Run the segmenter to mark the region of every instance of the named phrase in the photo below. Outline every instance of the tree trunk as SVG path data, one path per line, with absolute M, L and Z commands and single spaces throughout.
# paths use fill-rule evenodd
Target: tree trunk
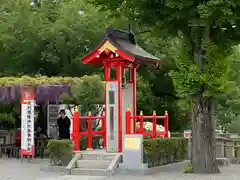
M 191 163 L 196 173 L 218 173 L 220 172 L 218 167 L 216 163 L 216 159 L 215 136 L 215 123 L 213 117 L 213 103 L 211 98 L 203 97 L 204 96 L 200 96 L 192 100 L 192 140 Z

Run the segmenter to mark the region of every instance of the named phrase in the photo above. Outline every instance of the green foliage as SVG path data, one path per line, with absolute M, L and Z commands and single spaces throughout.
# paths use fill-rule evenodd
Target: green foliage
M 0 105 L 0 116 L 2 117 L 0 121 L 0 129 L 4 129 L 9 130 L 13 129 L 17 127 L 19 127 L 20 119 L 19 104 L 17 103 L 11 103 L 1 102 Z
M 230 133 L 235 133 L 239 135 L 240 135 L 240 116 L 236 116 L 238 117 L 234 117 L 234 119 L 230 119 L 232 120 L 226 125 L 226 131 Z
M 19 77 L 4 77 L 0 78 L 0 86 L 8 87 L 9 86 L 19 86 L 24 85 L 22 86 L 27 86 L 48 85 L 59 85 L 66 84 L 73 85 L 78 84 L 81 80 L 81 78 L 75 77 L 56 77 L 38 76 L 33 77 L 29 76 L 23 76 Z
M 185 138 L 170 138 L 166 139 L 158 138 L 154 139 L 150 138 L 148 139 L 144 139 L 143 146 L 144 144 L 144 161 L 146 164 L 147 162 L 149 167 L 153 167 L 165 164 L 172 163 L 184 160 L 186 158 L 187 154 L 187 150 L 188 140 Z
M 62 165 L 66 166 L 70 161 L 72 158 L 74 153 L 73 150 L 73 142 L 70 140 L 50 140 L 48 143 L 47 147 L 49 152 L 49 154 L 51 161 L 52 165 Z
M 217 120 L 217 124 L 222 131 L 224 132 L 228 129 L 228 131 L 232 128 L 227 128 L 231 123 L 231 121 L 237 121 L 239 117 L 240 113 L 239 109 L 240 107 L 239 99 L 240 99 L 239 87 L 240 87 L 239 75 L 240 73 L 239 69 L 240 65 L 239 61 L 240 57 L 239 50 L 239 46 L 235 46 L 234 49 L 233 53 L 229 55 L 227 59 L 232 62 L 231 65 L 229 75 L 230 73 L 230 77 L 229 81 L 231 81 L 233 89 L 234 90 L 230 93 L 224 98 L 219 99 L 216 114 Z M 235 130 L 232 132 L 236 132 Z
M 185 166 L 184 164 L 184 168 L 183 172 L 186 173 L 194 173 L 194 169 L 192 165 L 190 164 L 186 164 Z
M 196 95 L 199 91 L 201 85 L 204 85 L 206 87 L 204 93 L 205 96 L 212 96 L 218 98 L 224 94 L 232 92 L 234 87 L 231 81 L 229 81 L 229 66 L 231 65 L 231 61 L 227 60 L 228 56 L 224 53 L 222 51 L 218 46 L 211 44 L 207 44 L 205 48 L 206 53 L 204 61 L 204 73 L 201 72 L 198 65 L 192 62 L 193 60 L 189 53 L 189 49 L 190 49 L 189 45 L 185 44 L 183 40 L 175 40 L 168 52 L 168 55 L 175 61 L 176 69 L 172 70 L 169 74 L 172 78 L 175 86 L 180 97 L 187 97 Z
M 230 107 L 234 104 L 228 104 L 229 103 L 228 100 L 224 100 L 223 102 L 220 101 L 218 105 L 216 115 L 217 121 L 216 121 L 218 129 L 222 131 L 223 132 L 233 132 L 236 130 L 230 130 L 229 127 L 232 123 L 238 119 L 238 117 L 237 113 L 233 111 L 232 107 Z M 224 101 L 226 104 L 223 104 Z
M 9 130 L 14 128 L 15 122 L 16 121 L 12 113 L 0 113 L 0 129 Z
M 158 57 L 162 60 L 159 66 L 155 68 L 153 67 L 146 67 L 142 64 L 138 70 L 138 72 L 144 79 L 144 83 L 149 86 L 150 91 L 144 94 L 148 95 L 146 99 L 150 99 L 144 103 L 138 103 L 139 99 L 137 99 L 138 109 L 143 109 L 145 114 L 152 114 L 152 110 L 156 110 L 157 114 L 163 114 L 167 110 L 169 114 L 169 126 L 171 131 L 181 131 L 184 129 L 186 129 L 189 124 L 189 115 L 190 109 L 186 106 L 190 103 L 185 100 L 177 98 L 177 94 L 172 79 L 169 75 L 169 71 L 176 68 L 175 61 L 166 53 L 170 51 L 169 50 L 171 39 L 168 37 L 161 35 L 157 37 L 151 31 L 144 33 L 137 33 L 140 46 L 142 47 L 152 54 Z M 148 101 L 152 102 L 147 106 L 148 110 L 145 110 L 143 105 L 150 102 Z M 137 84 L 137 88 L 142 85 Z M 142 32 L 142 28 L 138 31 Z M 138 91 L 142 91 L 141 89 Z M 151 97 L 149 98 L 149 94 Z
M 83 76 L 79 82 L 79 83 L 72 86 L 71 89 L 71 97 L 66 94 L 63 94 L 61 97 L 63 103 L 76 104 L 81 104 L 82 107 L 84 112 L 90 111 L 94 106 L 96 104 L 103 104 L 104 102 L 104 84 L 100 77 L 98 75 L 94 75 L 92 76 Z
M 154 104 L 156 100 L 153 95 L 152 93 L 150 84 L 141 76 L 139 75 L 137 75 L 137 91 L 136 95 L 137 101 L 137 107 L 141 107 L 142 108 L 138 110 L 140 111 L 141 109 L 144 113 L 145 114 L 152 114 L 154 109 Z
M 107 12 L 101 12 L 95 7 L 83 0 L 51 1 L 52 0 L 41 1 L 40 5 L 35 7 L 30 6 L 29 0 L 12 0 L 6 1 L 4 0 L 0 2 L 1 7 L 0 12 L 0 52 L 1 65 L 0 70 L 2 75 L 7 76 L 14 76 L 20 74 L 26 74 L 30 75 L 35 74 L 41 74 L 49 76 L 63 75 L 74 76 L 82 76 L 87 73 L 91 73 L 97 69 L 90 66 L 82 65 L 79 58 L 83 57 L 85 55 L 94 47 L 99 43 L 102 37 L 102 33 L 108 25 L 109 21 Z

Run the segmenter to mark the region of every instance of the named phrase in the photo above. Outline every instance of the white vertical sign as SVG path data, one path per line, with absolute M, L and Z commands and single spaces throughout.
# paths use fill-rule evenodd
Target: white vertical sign
M 34 88 L 30 87 L 22 87 L 22 91 L 21 110 L 21 155 L 34 155 L 34 108 L 35 104 L 34 97 Z
M 21 149 L 22 155 L 33 155 L 34 153 L 34 104 L 35 104 L 34 100 L 28 100 L 26 104 L 22 104 L 22 115 L 21 120 L 22 118 L 21 139 Z
M 33 155 L 34 153 L 34 104 L 35 104 L 34 100 L 27 100 L 26 104 L 22 104 L 22 114 L 21 121 L 22 119 L 21 125 L 22 123 L 21 130 L 21 149 L 22 155 Z

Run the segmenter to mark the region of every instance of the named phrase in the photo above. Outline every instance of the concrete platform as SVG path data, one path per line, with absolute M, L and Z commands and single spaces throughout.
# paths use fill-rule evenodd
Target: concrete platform
M 153 174 L 143 175 L 123 173 L 121 174 L 119 173 L 114 176 L 108 177 L 101 176 L 69 175 L 59 172 L 46 172 L 39 170 L 44 166 L 48 165 L 48 160 L 37 159 L 35 164 L 25 162 L 23 163 L 19 160 L 14 159 L 8 160 L 10 159 L 0 159 L 0 180 L 177 180 L 235 180 L 239 180 L 240 174 L 240 165 L 236 164 L 231 164 L 226 167 L 220 167 L 221 173 L 217 174 L 183 174 L 183 164 L 178 164 L 168 165 L 162 168 L 160 171 Z

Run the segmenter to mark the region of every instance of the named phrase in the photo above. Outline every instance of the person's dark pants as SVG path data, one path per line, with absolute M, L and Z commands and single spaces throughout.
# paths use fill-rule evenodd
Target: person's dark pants
M 59 139 L 67 140 L 70 139 L 70 133 L 68 134 L 69 133 L 64 134 L 66 133 L 62 134 L 60 134 L 59 137 Z
M 59 137 L 60 140 L 69 140 L 71 138 L 69 137 Z
M 16 152 L 17 150 L 16 155 L 18 159 L 20 156 L 21 143 L 15 143 L 15 145 L 17 148 L 17 149 Z

